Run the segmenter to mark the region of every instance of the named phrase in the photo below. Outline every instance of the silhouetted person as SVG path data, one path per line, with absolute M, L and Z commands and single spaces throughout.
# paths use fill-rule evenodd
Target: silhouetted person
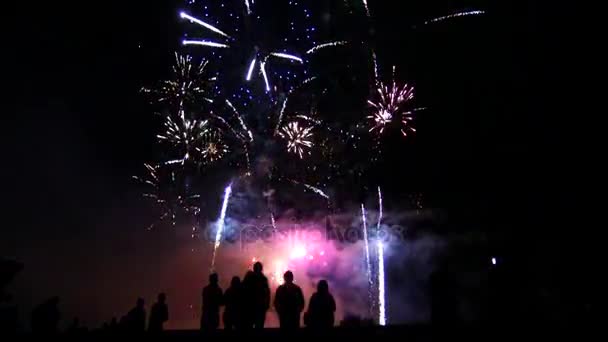
M 35 333 L 44 333 L 42 334 L 56 333 L 58 330 L 58 324 L 60 320 L 60 313 L 58 307 L 59 301 L 59 297 L 53 297 L 38 306 L 33 310 L 32 315 L 32 331 Z
M 223 293 L 218 284 L 218 275 L 214 273 L 209 276 L 209 284 L 203 289 L 202 296 L 202 306 L 201 329 L 213 331 L 219 327 L 220 319 L 220 307 L 223 303 Z
M 305 322 L 307 326 L 316 329 L 328 329 L 334 326 L 334 314 L 336 310 L 336 306 L 335 301 L 329 290 L 328 284 L 326 280 L 320 280 L 317 286 L 317 291 L 312 295 L 310 299 L 307 313 L 305 315 Z
M 224 292 L 224 300 L 225 308 L 223 316 L 224 329 L 228 330 L 239 329 L 243 328 L 243 300 L 244 298 L 240 279 L 238 276 L 234 276 L 231 281 L 231 286 Z
M 256 262 L 253 267 L 253 272 L 248 272 L 244 279 L 243 284 L 246 306 L 246 318 L 248 327 L 252 326 L 257 329 L 263 329 L 267 311 L 270 305 L 270 290 L 267 279 L 263 273 L 263 266 L 260 262 Z
M 144 306 L 145 303 L 143 298 L 138 298 L 135 307 L 129 311 L 126 317 L 126 330 L 133 332 L 145 332 L 146 314 Z
M 115 331 L 118 329 L 118 324 L 117 319 L 116 317 L 112 317 L 111 321 L 109 325 L 110 330 Z
M 292 330 L 300 327 L 300 315 L 305 305 L 304 298 L 301 288 L 297 285 L 293 283 L 293 274 L 290 270 L 284 273 L 284 283 L 277 288 L 274 303 L 275 308 L 279 316 L 280 324 L 281 329 Z
M 80 322 L 78 317 L 75 317 L 72 322 L 70 326 L 68 327 L 67 332 L 72 334 L 77 333 L 80 331 Z
M 163 331 L 163 326 L 164 322 L 168 321 L 169 315 L 168 311 L 168 307 L 166 303 L 166 296 L 163 292 L 158 295 L 158 301 L 152 306 L 150 314 L 149 322 L 148 331 L 153 332 L 159 332 Z

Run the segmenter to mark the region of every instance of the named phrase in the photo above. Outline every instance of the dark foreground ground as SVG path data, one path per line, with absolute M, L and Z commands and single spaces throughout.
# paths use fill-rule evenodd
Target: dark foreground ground
M 351 327 L 337 327 L 329 331 L 320 332 L 303 329 L 293 332 L 284 332 L 278 329 L 266 329 L 262 331 L 250 331 L 246 333 L 229 332 L 220 330 L 215 333 L 211 334 L 193 330 L 167 331 L 159 335 L 144 334 L 134 335 L 101 331 L 95 331 L 84 333 L 68 333 L 52 337 L 42 336 L 45 340 L 63 340 L 134 341 L 157 340 L 182 341 L 242 341 L 246 342 L 269 341 L 282 341 L 286 342 L 297 341 L 322 342 L 327 341 L 345 342 L 366 341 L 370 342 L 389 341 L 452 341 L 456 342 L 487 341 L 512 341 L 527 340 L 536 341 L 561 340 L 570 336 L 573 331 L 563 326 L 553 325 L 532 325 L 524 327 L 520 325 L 504 325 L 500 326 L 437 327 L 433 326 L 402 326 L 357 328 Z M 582 341 L 587 340 L 585 330 L 577 330 L 576 341 Z

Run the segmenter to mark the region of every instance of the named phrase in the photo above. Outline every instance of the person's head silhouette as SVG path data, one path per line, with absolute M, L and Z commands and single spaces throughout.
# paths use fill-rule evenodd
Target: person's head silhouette
M 144 307 L 144 303 L 145 303 L 143 298 L 138 298 L 136 303 L 136 307 L 138 308 L 142 308 Z
M 219 281 L 219 278 L 217 273 L 213 273 L 209 275 L 209 284 L 213 285 L 217 285 Z
M 288 271 L 284 273 L 284 279 L 285 283 L 289 284 L 293 283 L 294 277 L 292 272 L 290 271 Z
M 328 284 L 326 280 L 320 280 L 317 286 L 317 291 L 320 293 L 328 293 L 329 291 L 329 289 Z
M 240 285 L 241 282 L 239 277 L 238 276 L 234 276 L 231 280 L 231 285 L 232 287 L 236 287 Z
M 158 296 L 158 302 L 161 303 L 165 303 L 166 299 L 166 294 L 164 293 L 160 293 Z
M 261 262 L 256 262 L 253 267 L 254 272 L 257 273 L 262 273 L 263 269 L 263 266 Z

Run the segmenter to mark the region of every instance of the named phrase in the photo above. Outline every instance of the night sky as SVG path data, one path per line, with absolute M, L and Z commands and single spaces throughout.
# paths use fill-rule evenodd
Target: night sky
M 77 314 L 93 326 L 129 310 L 139 294 L 151 300 L 159 290 L 167 291 L 182 322 L 188 320 L 188 304 L 198 305 L 199 291 L 206 276 L 203 263 L 188 257 L 184 248 L 172 244 L 170 231 L 145 232 L 145 228 L 157 214 L 141 199 L 140 190 L 130 176 L 141 173 L 143 163 L 158 157 L 155 136 L 158 125 L 138 90 L 167 76 L 184 27 L 178 24 L 179 1 L 155 2 L 136 0 L 70 4 L 21 2 L 12 8 L 8 40 L 4 42 L 4 83 L 8 90 L 8 106 L 3 106 L 2 195 L 3 218 L 0 256 L 24 262 L 25 268 L 10 287 L 24 319 L 33 305 L 52 295 L 61 295 L 65 320 Z M 417 134 L 410 143 L 391 152 L 385 163 L 391 166 L 408 156 L 406 167 L 386 168 L 385 178 L 395 180 L 386 197 L 398 200 L 404 191 L 428 192 L 431 205 L 449 211 L 450 222 L 440 233 L 479 231 L 488 232 L 497 251 L 517 263 L 521 277 L 540 272 L 538 283 L 551 283 L 561 262 L 566 222 L 555 214 L 568 211 L 572 201 L 570 194 L 571 146 L 565 117 L 567 110 L 553 99 L 564 93 L 563 49 L 555 11 L 533 3 L 490 4 L 480 1 L 416 1 L 398 5 L 391 1 L 376 8 L 378 47 L 386 49 L 380 60 L 386 64 L 405 64 L 429 110 L 420 116 Z M 401 22 L 416 22 L 464 8 L 482 7 L 490 14 L 473 20 L 464 19 L 423 29 L 416 37 L 400 33 Z M 174 327 L 188 327 L 187 323 L 175 323 Z

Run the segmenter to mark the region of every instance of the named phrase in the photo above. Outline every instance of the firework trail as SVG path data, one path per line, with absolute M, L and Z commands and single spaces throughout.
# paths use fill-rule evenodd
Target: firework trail
M 380 228 L 383 212 L 382 194 L 380 186 L 378 188 L 379 213 L 377 225 L 378 246 L 377 244 L 378 254 L 378 290 L 379 296 L 378 300 L 379 306 L 379 324 L 383 326 L 386 325 L 386 316 L 385 293 L 385 285 L 384 262 L 384 247 L 382 241 L 380 237 Z
M 228 106 L 230 107 L 237 118 L 243 130 L 248 134 L 250 142 L 253 142 L 254 138 L 252 133 L 247 126 L 242 118 L 242 117 L 238 111 L 228 99 L 225 100 Z
M 217 251 L 221 243 L 222 234 L 224 229 L 226 212 L 227 212 L 228 205 L 232 190 L 232 183 L 230 183 L 225 189 L 224 193 L 224 197 L 219 219 L 218 218 L 217 228 L 214 247 L 212 259 L 211 270 L 214 271 L 215 269 L 215 263 Z
M 426 25 L 458 17 L 466 16 L 481 15 L 485 14 L 485 11 L 479 10 L 471 10 L 473 11 L 469 11 L 459 12 L 443 16 L 435 18 L 429 20 L 424 22 L 424 25 Z
M 289 180 L 293 183 L 297 185 L 301 185 L 307 189 L 312 191 L 322 197 L 328 200 L 331 198 L 324 192 L 320 189 L 308 184 L 299 182 L 294 180 Z
M 382 187 L 378 186 L 378 191 L 379 209 L 379 214 L 377 224 L 377 231 L 379 231 L 383 214 L 383 205 L 381 188 Z
M 386 325 L 386 314 L 385 291 L 385 284 L 384 261 L 384 249 L 383 242 L 379 239 L 377 243 L 378 257 L 378 263 L 379 267 L 378 271 L 379 301 L 379 324 L 382 326 Z
M 180 17 L 198 25 L 202 26 L 211 31 L 219 34 L 226 38 L 231 38 L 230 36 L 214 26 L 203 21 L 188 14 L 184 12 L 180 12 Z
M 348 42 L 346 41 L 334 41 L 336 42 L 331 42 L 320 44 L 306 51 L 306 54 L 312 54 L 319 50 L 324 48 L 331 47 L 342 46 L 348 44 Z
M 373 288 L 372 269 L 370 257 L 370 253 L 368 232 L 366 218 L 366 213 L 365 208 L 363 204 L 361 204 L 361 211 L 363 226 L 364 240 L 365 246 L 366 266 L 366 270 L 368 281 L 368 298 L 370 306 L 370 313 L 373 306 L 374 306 L 373 294 L 372 290 Z
M 369 18 L 371 15 L 368 5 L 368 1 L 366 0 L 362 0 L 362 2 L 364 6 L 366 13 L 366 14 Z

